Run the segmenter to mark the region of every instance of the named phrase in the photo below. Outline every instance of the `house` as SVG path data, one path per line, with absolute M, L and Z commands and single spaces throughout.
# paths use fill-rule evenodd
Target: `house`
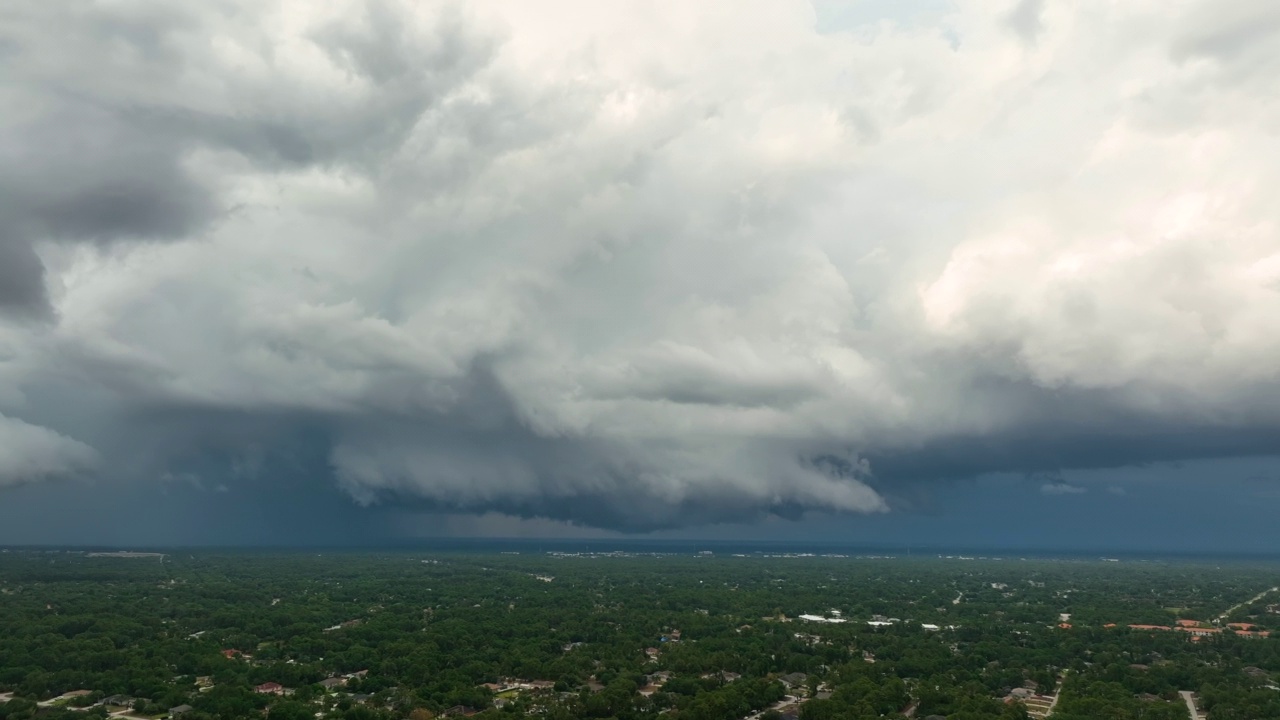
M 121 707 L 132 707 L 135 701 L 135 698 L 125 695 L 113 695 L 103 699 L 101 704 L 104 706 Z
M 198 688 L 203 689 L 213 688 L 214 684 L 212 676 L 198 676 L 195 680 L 195 684 Z
M 191 712 L 194 708 L 188 704 L 183 704 L 170 709 L 168 713 L 168 718 L 176 718 Z
M 1200 621 L 1189 619 L 1179 619 L 1175 622 L 1179 627 L 1188 628 L 1195 628 L 1201 625 Z
M 1256 631 L 1236 630 L 1235 633 L 1237 636 L 1254 639 L 1266 638 L 1270 636 L 1270 631 Z
M 803 687 L 807 679 L 806 673 L 794 672 L 778 678 L 787 688 L 792 690 Z
M 333 690 L 337 688 L 345 686 L 347 682 L 346 678 L 333 677 L 322 680 L 319 684 L 327 690 Z
M 1231 629 L 1249 631 L 1254 630 L 1257 626 L 1252 623 L 1237 622 L 1233 623 L 1227 623 L 1227 627 Z
M 650 683 L 642 687 L 638 690 L 639 694 L 643 696 L 648 697 L 659 691 L 661 686 Z
M 1168 631 L 1172 629 L 1170 626 L 1138 624 L 1132 624 L 1128 626 L 1130 629 L 1151 631 L 1155 630 L 1162 631 Z
M 234 649 L 225 649 L 221 651 L 221 652 L 224 657 L 228 659 L 234 659 L 243 654 L 239 651 Z
M 255 692 L 261 694 L 283 695 L 285 690 L 283 686 L 274 682 L 267 682 L 255 687 Z

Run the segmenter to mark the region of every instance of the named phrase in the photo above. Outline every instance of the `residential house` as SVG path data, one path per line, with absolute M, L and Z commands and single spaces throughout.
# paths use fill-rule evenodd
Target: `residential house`
M 168 715 L 169 718 L 176 718 L 184 715 L 194 710 L 192 706 L 185 704 L 170 708 Z
M 803 688 L 805 683 L 808 679 L 806 673 L 794 672 L 778 678 L 789 690 L 793 690 Z
M 272 682 L 267 682 L 255 687 L 255 692 L 262 694 L 266 694 L 281 695 L 285 694 L 285 688 L 278 683 Z

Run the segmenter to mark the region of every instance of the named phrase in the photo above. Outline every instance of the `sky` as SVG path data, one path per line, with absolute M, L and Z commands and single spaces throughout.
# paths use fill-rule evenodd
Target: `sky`
M 1280 548 L 1280 142 L 1280 6 L 1269 0 L 985 0 L 430 1 L 209 0 L 205 2 L 9 0 L 0 10 L 0 384 L 0 544 L 365 544 L 448 537 L 701 538 L 803 540 L 898 545 L 1265 552 Z

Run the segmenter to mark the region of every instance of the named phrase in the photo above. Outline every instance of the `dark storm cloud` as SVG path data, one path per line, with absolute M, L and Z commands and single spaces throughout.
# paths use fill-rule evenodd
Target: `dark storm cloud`
M 7 239 L 9 234 L 0 229 L 0 307 L 17 315 L 46 316 L 51 312 L 43 282 L 44 268 L 39 259 L 29 245 L 20 241 Z
M 801 517 L 810 512 L 875 513 L 920 504 L 936 483 L 997 472 L 1027 475 L 1047 493 L 1071 494 L 1055 471 L 1277 452 L 1280 257 L 1274 91 L 1258 80 L 1272 63 L 1262 3 L 1218 13 L 1208 2 L 1172 14 L 1160 3 L 1134 2 L 1073 16 L 1030 0 L 992 11 L 962 6 L 927 28 L 880 23 L 857 33 L 819 34 L 806 2 L 668 4 L 650 12 L 628 4 L 261 2 L 61 4 L 29 0 L 0 6 L 1 100 L 0 249 L 0 485 L 86 475 L 133 498 L 154 491 L 175 509 L 197 494 L 228 518 L 239 504 L 306 496 L 351 498 L 362 534 L 392 509 L 540 519 L 635 531 Z M 304 500 L 279 533 L 309 532 Z
M 267 44 L 270 40 L 238 14 L 253 11 L 249 5 L 225 0 L 184 7 L 147 2 L 118 5 L 49 3 L 19 0 L 0 9 L 0 50 L 8 73 L 0 94 L 8 111 L 0 124 L 0 250 L 6 261 L 0 269 L 0 309 L 47 316 L 50 310 L 42 266 L 32 248 L 39 242 L 125 243 L 196 238 L 234 205 L 224 179 L 198 163 L 198 154 L 232 152 L 254 167 L 295 168 L 315 164 L 334 164 L 373 173 L 388 152 L 398 148 L 415 121 L 448 88 L 486 62 L 492 47 L 484 38 L 471 37 L 446 8 L 436 36 L 407 45 L 388 3 L 372 3 L 362 9 L 366 22 L 330 22 L 315 30 L 316 47 L 374 88 L 362 102 L 334 102 L 319 91 L 310 96 L 274 77 L 223 76 L 209 45 L 219 40 Z

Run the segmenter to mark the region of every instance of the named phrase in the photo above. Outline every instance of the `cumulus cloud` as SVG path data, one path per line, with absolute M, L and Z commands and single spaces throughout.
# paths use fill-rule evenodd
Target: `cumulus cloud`
M 46 428 L 34 425 L 0 414 L 0 487 L 82 474 L 94 469 L 98 460 L 98 455 L 91 447 Z
M 77 6 L 21 0 L 0 7 L 1 96 L 14 111 L 0 121 L 0 375 L 13 389 L 0 409 L 94 443 L 109 469 L 144 464 L 152 477 L 196 475 L 213 484 L 273 482 L 263 468 L 322 453 L 325 477 L 361 504 L 395 503 L 432 512 L 495 513 L 633 530 L 823 511 L 883 512 L 918 482 L 997 471 L 1023 472 L 1271 452 L 1280 420 L 1280 213 L 1274 201 L 1280 102 L 1265 78 L 1280 54 L 1271 2 L 1191 3 L 1177 11 L 1152 0 L 1093 6 L 956 3 L 926 23 L 885 21 L 821 32 L 808 2 L 369 3 L 221 0 L 181 8 L 141 1 Z

